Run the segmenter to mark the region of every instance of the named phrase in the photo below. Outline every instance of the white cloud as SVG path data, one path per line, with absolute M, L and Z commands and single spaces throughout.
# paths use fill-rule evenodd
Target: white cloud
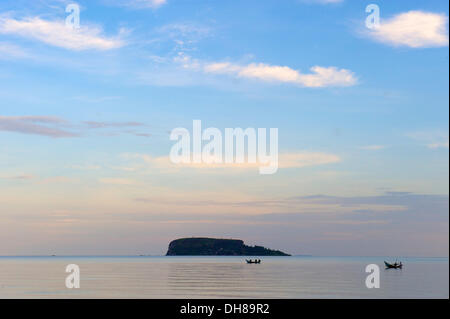
M 358 79 L 354 73 L 347 69 L 342 69 L 332 66 L 328 67 L 318 66 L 311 67 L 309 73 L 304 73 L 287 66 L 272 65 L 261 63 L 251 63 L 247 64 L 224 61 L 205 61 L 194 58 L 184 52 L 180 51 L 170 60 L 173 62 L 168 69 L 170 71 L 164 79 L 163 73 L 159 72 L 157 81 L 154 78 L 154 71 L 151 75 L 147 73 L 141 76 L 142 80 L 148 83 L 160 85 L 169 81 L 171 85 L 189 85 L 196 81 L 210 84 L 216 81 L 211 77 L 193 77 L 194 72 L 202 72 L 211 75 L 225 75 L 237 78 L 255 80 L 271 83 L 281 83 L 292 84 L 301 87 L 317 88 L 322 87 L 339 87 L 352 86 L 358 84 Z M 179 73 L 173 68 L 173 64 L 180 66 L 189 72 Z
M 132 158 L 139 158 L 143 160 L 152 167 L 169 169 L 184 168 L 207 169 L 233 168 L 238 169 L 257 169 L 261 166 L 267 165 L 259 162 L 253 163 L 202 163 L 183 163 L 173 164 L 168 156 L 155 157 L 144 154 L 127 154 L 127 157 Z M 316 152 L 294 152 L 290 153 L 281 153 L 279 156 L 278 168 L 299 168 L 329 164 L 340 162 L 341 158 L 337 155 L 328 153 Z
M 219 62 L 215 63 L 212 63 L 205 65 L 204 70 L 209 73 L 228 74 L 238 73 L 240 71 L 241 67 L 227 62 Z
M 376 40 L 385 43 L 396 46 L 406 46 L 414 48 L 433 47 L 439 47 L 448 46 L 449 42 L 447 26 L 448 18 L 445 14 L 441 14 L 419 11 L 411 11 L 399 14 L 390 19 L 381 22 L 379 27 L 370 31 L 369 35 Z
M 251 64 L 240 69 L 238 73 L 239 77 L 253 78 L 262 80 L 266 81 L 285 82 L 290 82 L 295 83 L 299 81 L 300 74 L 297 71 L 285 66 L 273 66 L 260 63 L 258 64 Z
M 357 84 L 357 79 L 351 71 L 344 69 L 339 69 L 335 67 L 327 67 L 315 66 L 310 69 L 312 73 L 304 74 L 299 72 L 286 66 L 279 66 L 260 63 L 254 63 L 243 66 L 227 62 L 221 62 L 217 63 L 209 63 L 204 66 L 204 71 L 208 73 L 233 75 L 237 77 L 256 79 L 269 82 L 273 82 L 290 83 L 306 87 L 350 86 Z
M 102 35 L 102 28 L 83 25 L 78 29 L 73 29 L 65 26 L 65 21 L 61 20 L 50 21 L 42 19 L 38 17 L 31 17 L 18 20 L 6 17 L 0 17 L 0 34 L 10 34 L 40 41 L 50 45 L 72 50 L 86 50 L 90 49 L 97 50 L 107 50 L 119 48 L 125 45 L 124 41 L 118 36 L 109 38 Z

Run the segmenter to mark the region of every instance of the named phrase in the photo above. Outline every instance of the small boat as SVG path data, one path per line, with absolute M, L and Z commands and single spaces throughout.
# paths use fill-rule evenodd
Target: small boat
M 388 269 L 402 269 L 403 264 L 401 263 L 403 262 L 398 263 L 396 262 L 392 264 L 385 261 L 384 262 L 387 270 Z
M 261 260 L 260 259 L 250 260 L 252 259 L 248 260 L 246 258 L 246 262 L 249 264 L 260 264 L 261 262 Z

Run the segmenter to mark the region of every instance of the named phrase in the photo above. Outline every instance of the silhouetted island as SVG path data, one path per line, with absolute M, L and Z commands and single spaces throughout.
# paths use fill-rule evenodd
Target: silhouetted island
M 273 250 L 260 246 L 246 246 L 242 240 L 232 239 L 197 238 L 183 238 L 172 241 L 170 244 L 166 255 L 169 256 L 242 256 L 290 256 L 290 255 L 278 250 Z

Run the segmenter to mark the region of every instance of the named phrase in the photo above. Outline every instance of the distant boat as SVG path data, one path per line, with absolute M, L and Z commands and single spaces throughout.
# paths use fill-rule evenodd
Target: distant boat
M 384 262 L 387 270 L 388 269 L 402 269 L 403 264 L 401 263 L 403 262 L 398 263 L 396 262 L 392 264 L 385 261 Z
M 261 260 L 260 259 L 250 260 L 252 259 L 248 260 L 246 258 L 246 262 L 249 264 L 260 264 L 261 262 Z

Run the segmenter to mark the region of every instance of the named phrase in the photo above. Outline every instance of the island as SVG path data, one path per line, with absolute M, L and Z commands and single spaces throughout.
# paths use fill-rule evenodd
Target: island
M 261 246 L 246 246 L 243 241 L 238 239 L 226 239 L 204 238 L 181 238 L 171 241 L 166 255 L 169 256 L 290 256 L 290 255 L 281 251 L 269 249 Z

